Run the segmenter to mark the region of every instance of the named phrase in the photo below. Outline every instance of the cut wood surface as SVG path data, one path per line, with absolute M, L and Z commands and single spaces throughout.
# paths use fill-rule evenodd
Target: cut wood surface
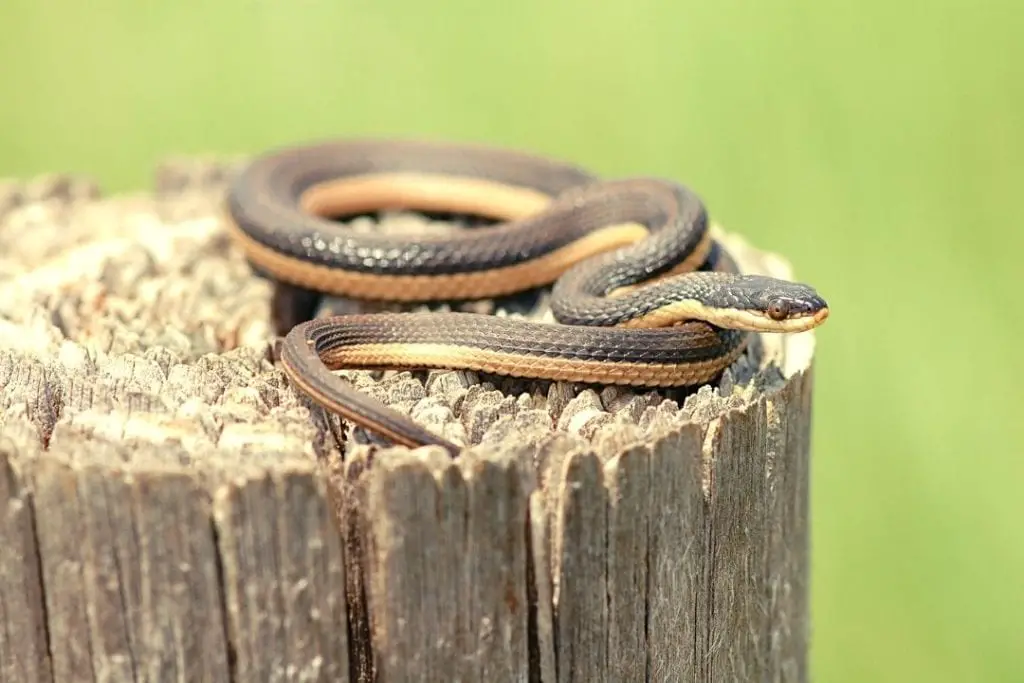
M 107 197 L 88 179 L 58 174 L 26 181 L 0 182 L 0 673 L 0 681 L 525 681 L 593 683 L 627 681 L 807 681 L 809 522 L 807 518 L 814 335 L 764 336 L 717 382 L 693 392 L 645 391 L 499 378 L 468 372 L 342 372 L 352 383 L 467 449 L 454 461 L 437 448 L 396 448 L 317 409 L 292 390 L 276 364 L 272 310 L 288 292 L 255 275 L 229 240 L 220 216 L 224 184 L 241 160 L 173 159 L 159 166 L 152 192 Z M 453 304 L 461 309 L 551 321 L 545 292 L 535 292 L 499 300 Z M 715 228 L 715 233 L 747 270 L 790 278 L 787 263 Z M 365 230 L 448 230 L 465 228 L 404 213 L 353 220 Z M 327 299 L 320 312 L 398 308 Z

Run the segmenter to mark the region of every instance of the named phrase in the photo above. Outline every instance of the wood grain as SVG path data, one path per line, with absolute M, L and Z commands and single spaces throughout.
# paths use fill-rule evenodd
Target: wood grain
M 242 161 L 181 158 L 159 166 L 152 193 L 107 197 L 90 180 L 62 174 L 0 184 L 0 548 L 0 681 L 520 681 L 532 683 L 646 681 L 807 681 L 810 435 L 814 336 L 762 337 L 719 381 L 696 392 L 630 390 L 498 378 L 466 372 L 343 372 L 356 386 L 468 448 L 453 462 L 438 449 L 400 449 L 314 408 L 291 389 L 275 362 L 274 316 L 294 314 L 302 297 L 255 275 L 227 239 L 219 219 L 224 184 Z M 543 292 L 453 305 L 457 309 L 552 320 Z M 351 221 L 355 230 L 461 230 L 469 225 L 396 213 Z M 715 227 L 715 232 L 748 270 L 789 277 L 788 264 Z M 318 312 L 395 308 L 326 298 Z

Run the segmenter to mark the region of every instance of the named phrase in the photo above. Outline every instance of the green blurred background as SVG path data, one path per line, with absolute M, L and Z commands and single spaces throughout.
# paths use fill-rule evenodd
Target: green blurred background
M 109 192 L 146 187 L 155 162 L 169 154 L 247 152 L 312 138 L 366 134 L 422 135 L 512 145 L 571 159 L 607 175 L 664 174 L 694 185 L 723 225 L 791 258 L 799 277 L 816 285 L 831 303 L 833 315 L 819 335 L 813 490 L 813 666 L 815 681 L 1024 681 L 1024 571 L 1021 355 L 1014 317 L 1023 321 L 1020 206 L 1024 171 L 1024 10 L 1019 2 L 825 2 L 734 0 L 711 2 L 617 2 L 418 3 L 411 0 L 243 0 L 159 2 L 134 0 L 6 0 L 0 4 L 0 177 L 63 170 L 92 174 Z

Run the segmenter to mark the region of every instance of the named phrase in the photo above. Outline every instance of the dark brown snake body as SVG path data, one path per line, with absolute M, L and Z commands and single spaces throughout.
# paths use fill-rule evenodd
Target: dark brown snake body
M 468 313 L 406 313 L 336 316 L 301 323 L 286 335 L 280 359 L 291 382 L 319 405 L 405 445 L 439 444 L 455 454 L 459 448 L 350 386 L 328 370 L 346 367 L 462 368 L 530 378 L 641 386 L 686 386 L 710 381 L 741 354 L 751 332 L 801 332 L 822 323 L 829 313 L 826 303 L 809 285 L 739 272 L 730 256 L 711 239 L 705 205 L 687 187 L 664 179 L 640 178 L 602 181 L 572 165 L 504 149 L 425 142 L 362 140 L 288 148 L 259 157 L 242 171 L 228 192 L 227 208 L 234 237 L 254 266 L 280 281 L 310 290 L 354 298 L 417 301 L 490 298 L 552 284 L 551 310 L 560 325 Z M 475 215 L 498 224 L 446 235 L 393 236 L 357 232 L 331 219 L 390 208 Z

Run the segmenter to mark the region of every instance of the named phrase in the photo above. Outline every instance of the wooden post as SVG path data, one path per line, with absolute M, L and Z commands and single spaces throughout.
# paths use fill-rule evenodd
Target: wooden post
M 455 462 L 433 449 L 370 448 L 367 435 L 324 415 L 296 396 L 272 361 L 271 285 L 251 273 L 219 225 L 219 195 L 231 164 L 178 159 L 160 167 L 154 194 L 105 197 L 87 180 L 60 175 L 0 187 L 0 569 L 0 681 L 523 681 L 596 683 L 626 681 L 807 681 L 809 484 L 813 334 L 764 338 L 714 385 L 689 395 L 506 380 L 465 373 L 347 373 L 357 385 L 471 447 Z M 789 277 L 787 264 L 715 229 L 746 269 Z M 545 316 L 545 299 L 521 298 L 477 307 Z M 397 215 L 380 225 L 421 220 Z

